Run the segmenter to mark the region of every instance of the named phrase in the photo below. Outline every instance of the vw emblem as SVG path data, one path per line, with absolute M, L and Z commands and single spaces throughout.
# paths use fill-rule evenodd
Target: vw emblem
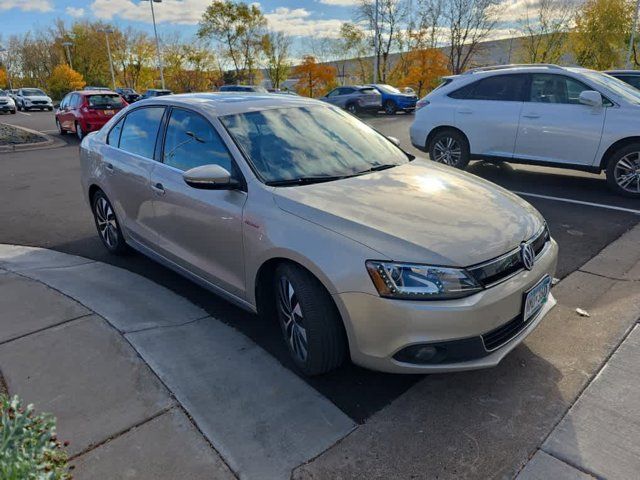
M 531 270 L 533 268 L 535 260 L 535 253 L 531 244 L 523 242 L 520 247 L 520 253 L 522 261 L 524 266 L 527 270 Z

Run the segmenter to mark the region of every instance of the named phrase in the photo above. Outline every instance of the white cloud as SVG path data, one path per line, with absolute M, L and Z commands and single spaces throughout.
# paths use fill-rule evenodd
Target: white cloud
M 197 24 L 206 8 L 211 2 L 211 0 L 164 0 L 163 2 L 154 4 L 154 9 L 156 22 L 189 25 Z M 149 1 L 117 0 L 94 0 L 91 6 L 94 15 L 98 18 L 104 20 L 110 20 L 117 16 L 126 20 L 147 22 L 152 23 Z
M 53 5 L 51 0 L 0 0 L 0 11 L 12 9 L 17 8 L 23 11 L 29 11 L 48 12 L 53 10 Z
M 80 8 L 70 7 L 70 6 L 66 8 L 66 14 L 72 17 L 77 18 L 84 16 L 85 12 L 84 8 Z
M 360 0 L 320 0 L 318 1 L 322 4 L 334 6 L 355 6 L 361 3 Z
M 292 36 L 317 37 L 337 37 L 339 34 L 339 30 L 343 21 L 338 19 L 314 19 L 310 18 L 312 13 L 303 8 L 290 9 L 285 7 L 280 7 L 265 15 L 271 29 L 277 31 L 281 31 Z

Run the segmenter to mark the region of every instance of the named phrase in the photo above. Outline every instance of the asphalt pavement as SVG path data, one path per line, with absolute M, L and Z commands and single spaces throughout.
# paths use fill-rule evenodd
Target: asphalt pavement
M 141 255 L 134 254 L 124 257 L 114 257 L 107 254 L 97 238 L 89 209 L 83 199 L 79 181 L 78 141 L 66 135 L 62 148 L 0 155 L 0 243 L 40 246 L 109 263 L 142 275 L 185 297 L 215 317 L 239 330 L 276 358 L 286 367 L 294 370 L 277 326 L 265 323 Z M 526 166 L 491 165 L 478 162 L 471 165 L 470 171 L 512 190 L 551 198 L 523 196 L 540 210 L 549 223 L 552 234 L 558 240 L 561 250 L 557 276 L 564 278 L 640 221 L 640 202 L 616 196 L 607 191 L 603 177 L 574 171 Z M 361 422 L 396 398 L 423 377 L 416 375 L 392 375 L 373 372 L 348 364 L 332 374 L 306 381 L 356 421 Z M 407 150 L 415 152 L 408 142 L 408 127 L 412 119 L 411 115 L 398 115 L 394 117 L 381 116 L 363 118 L 385 134 L 398 137 Z M 28 111 L 29 115 L 19 114 L 0 117 L 0 122 L 11 123 L 50 133 L 55 127 L 53 113 Z

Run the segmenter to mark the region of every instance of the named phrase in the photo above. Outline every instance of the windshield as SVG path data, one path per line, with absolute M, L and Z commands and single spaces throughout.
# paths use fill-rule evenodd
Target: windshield
M 23 89 L 22 91 L 24 96 L 46 96 L 46 95 L 42 90 L 38 89 Z
M 394 94 L 402 94 L 402 92 L 398 89 L 392 86 L 384 84 L 377 85 L 377 87 L 383 91 L 387 93 Z
M 89 107 L 102 108 L 120 108 L 124 106 L 122 99 L 119 95 L 115 94 L 101 94 L 97 95 L 90 95 L 88 98 Z
M 362 173 L 377 167 L 402 164 L 409 161 L 408 156 L 386 138 L 353 116 L 332 107 L 313 106 L 277 109 L 222 116 L 220 120 L 248 158 L 257 173 L 266 183 L 308 178 L 341 177 Z
M 0 90 L 0 96 L 8 96 L 8 92 L 3 90 Z
M 640 104 L 640 91 L 620 80 L 607 74 L 597 72 L 593 72 L 582 72 L 587 78 L 600 86 L 604 86 L 630 103 Z

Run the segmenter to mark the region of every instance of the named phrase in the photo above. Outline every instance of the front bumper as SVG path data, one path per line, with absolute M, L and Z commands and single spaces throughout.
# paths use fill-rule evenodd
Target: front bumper
M 399 361 L 393 356 L 407 347 L 413 345 L 457 341 L 480 337 L 512 321 L 522 313 L 524 293 L 532 287 L 546 274 L 553 278 L 556 269 L 558 248 L 555 241 L 551 240 L 531 271 L 523 271 L 499 284 L 466 298 L 444 301 L 415 301 L 387 299 L 365 293 L 349 292 L 333 295 L 342 315 L 348 335 L 352 360 L 356 364 L 376 370 L 398 373 L 420 373 L 460 371 L 494 366 L 531 333 L 556 303 L 552 294 L 537 314 L 516 334 L 494 350 L 485 352 L 483 356 L 447 362 L 446 356 L 442 363 L 421 364 Z
M 0 104 L 0 111 L 12 111 L 16 110 L 16 109 L 15 105 L 11 104 Z

